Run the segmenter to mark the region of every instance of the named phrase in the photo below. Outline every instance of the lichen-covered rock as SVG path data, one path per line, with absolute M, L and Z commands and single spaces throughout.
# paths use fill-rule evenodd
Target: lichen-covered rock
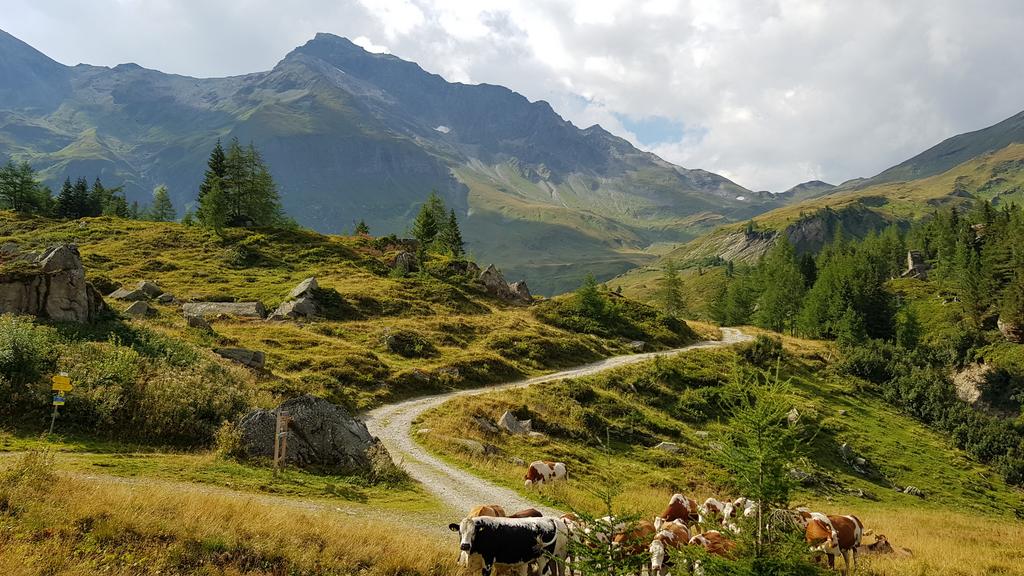
M 311 318 L 319 315 L 320 309 L 314 298 L 307 296 L 292 300 L 282 303 L 268 318 L 268 320 L 278 321 L 282 320 L 304 318 Z
M 511 412 L 507 411 L 501 417 L 497 424 L 498 428 L 512 435 L 525 435 L 532 431 L 532 420 L 518 420 Z
M 48 249 L 41 254 L 26 268 L 0 275 L 0 313 L 24 314 L 60 321 L 83 323 L 93 321 L 109 310 L 98 291 L 85 280 L 85 273 L 77 247 L 70 244 L 61 244 Z
M 1024 343 L 1024 327 L 1000 316 L 997 323 L 997 326 L 1000 332 L 1007 341 L 1015 343 Z
M 201 316 L 185 316 L 187 327 L 208 331 L 211 331 L 212 329 L 211 325 L 206 319 Z
M 109 294 L 108 297 L 114 300 L 118 300 L 132 302 L 148 300 L 149 296 L 141 290 L 122 287 Z
M 257 370 L 262 370 L 265 362 L 265 356 L 263 352 L 239 348 L 216 348 L 212 351 L 220 356 L 227 359 Z
M 156 315 L 156 310 L 147 302 L 141 301 L 134 302 L 124 310 L 124 314 L 133 318 L 142 318 Z
M 313 296 L 314 292 L 319 289 L 318 283 L 315 277 L 310 277 L 305 279 L 292 289 L 288 296 L 288 300 L 293 300 Z
M 501 273 L 494 265 L 490 265 L 479 274 L 478 280 L 489 294 L 498 298 L 506 300 L 511 300 L 516 297 Z
M 364 474 L 373 471 L 375 454 L 387 456 L 387 451 L 379 441 L 370 435 L 364 423 L 354 418 L 342 407 L 312 396 L 305 395 L 287 401 L 276 409 L 288 413 L 290 420 L 287 431 L 287 452 L 285 463 L 303 468 L 312 468 L 337 474 Z M 250 457 L 273 458 L 276 410 L 257 410 L 243 417 L 239 424 L 242 451 Z
M 173 294 L 164 292 L 157 297 L 157 302 L 164 304 L 168 304 L 172 303 L 176 300 Z
M 190 302 L 183 305 L 183 312 L 185 316 L 197 316 L 202 317 L 223 315 L 237 317 L 263 319 L 266 315 L 266 310 L 261 302 Z
M 149 298 L 157 298 L 164 292 L 159 286 L 152 282 L 147 280 L 141 280 L 136 286 L 136 290 L 140 291 L 145 294 Z
M 510 284 L 509 288 L 514 295 L 514 299 L 523 303 L 531 303 L 533 299 L 532 295 L 527 285 L 526 281 L 518 281 Z

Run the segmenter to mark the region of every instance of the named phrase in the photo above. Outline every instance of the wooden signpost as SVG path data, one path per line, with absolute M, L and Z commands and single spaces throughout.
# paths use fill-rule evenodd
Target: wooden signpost
M 72 390 L 73 386 L 67 373 L 62 373 L 52 376 L 53 409 L 49 434 L 53 434 L 54 429 L 59 407 L 65 405 L 66 393 Z
M 287 453 L 287 443 L 288 429 L 290 421 L 290 416 L 288 412 L 279 410 L 276 414 L 276 420 L 274 440 L 274 449 L 273 472 L 275 478 L 278 474 L 280 464 L 286 459 Z

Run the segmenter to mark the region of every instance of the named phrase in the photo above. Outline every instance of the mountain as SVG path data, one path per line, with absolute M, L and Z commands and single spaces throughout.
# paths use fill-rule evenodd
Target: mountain
M 434 188 L 459 212 L 470 253 L 482 261 L 498 263 L 511 278 L 526 277 L 541 294 L 574 288 L 586 272 L 605 279 L 652 258 L 642 250 L 655 241 L 684 241 L 723 223 L 745 219 L 786 202 L 771 195 L 756 195 L 716 173 L 681 168 L 640 150 L 596 125 L 582 130 L 559 116 L 545 101 L 533 102 L 502 86 L 452 83 L 396 56 L 370 53 L 343 38 L 323 33 L 286 55 L 272 70 L 232 77 L 201 79 L 163 73 L 128 63 L 112 67 L 62 65 L 4 33 L 0 45 L 0 154 L 32 162 L 52 188 L 67 178 L 101 176 L 106 184 L 123 184 L 130 199 L 147 202 L 155 185 L 166 184 L 179 211 L 192 205 L 209 150 L 217 139 L 251 141 L 262 151 L 279 185 L 285 209 L 302 224 L 323 232 L 344 232 L 364 218 L 375 234 L 405 233 L 421 201 Z
M 813 180 L 800 183 L 781 193 L 781 196 L 792 202 L 818 197 L 823 195 L 835 189 L 837 186 L 818 180 Z

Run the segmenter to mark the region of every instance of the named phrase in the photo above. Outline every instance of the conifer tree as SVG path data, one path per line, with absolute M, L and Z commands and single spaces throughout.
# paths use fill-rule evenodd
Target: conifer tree
M 177 213 L 171 201 L 166 187 L 162 185 L 154 189 L 153 198 L 153 203 L 149 211 L 149 219 L 158 222 L 170 222 L 177 219 Z
M 89 215 L 89 190 L 87 182 L 84 178 L 77 179 L 75 183 L 71 184 L 70 178 L 67 178 L 57 199 L 56 212 L 57 216 L 62 218 L 75 219 L 81 218 Z
M 281 209 L 279 195 L 274 181 L 264 160 L 253 144 L 243 149 L 237 139 L 233 139 L 225 153 L 216 146 L 211 154 L 206 175 L 199 194 L 200 218 L 202 222 L 218 222 L 218 230 L 224 226 L 280 226 L 290 224 Z M 217 206 L 203 209 L 214 187 L 219 188 L 220 194 L 216 201 Z M 212 220 L 202 215 L 217 214 Z
M 357 224 L 354 231 L 355 235 L 362 236 L 369 236 L 370 232 L 369 228 L 365 221 L 361 219 Z
M 413 223 L 412 230 L 413 237 L 419 241 L 421 254 L 433 249 L 435 241 L 446 222 L 446 213 L 443 201 L 436 191 L 432 191 L 427 200 L 421 208 Z
M 778 332 L 793 328 L 795 319 L 799 311 L 805 288 L 805 279 L 796 260 L 794 249 L 784 235 L 768 253 L 763 260 L 760 272 L 761 292 L 754 317 L 758 326 Z
M 440 249 L 455 258 L 462 258 L 464 255 L 464 242 L 460 231 L 456 214 L 454 210 L 451 210 L 439 231 L 437 241 Z
M 207 169 L 204 174 L 204 178 L 199 188 L 198 199 L 200 203 L 207 192 L 208 192 L 215 182 L 219 182 L 225 177 L 226 171 L 226 157 L 220 139 L 218 139 L 208 159 Z
M 656 298 L 662 309 L 667 315 L 674 316 L 680 314 L 683 310 L 682 284 L 679 276 L 678 269 L 674 260 L 668 259 L 665 264 L 662 277 L 659 282 Z
M 224 194 L 221 188 L 221 182 L 218 180 L 213 180 L 201 203 L 197 214 L 198 218 L 202 225 L 213 230 L 219 236 L 223 236 L 223 230 L 228 222 L 228 204 Z
M 6 208 L 23 213 L 41 213 L 46 211 L 50 200 L 49 190 L 40 185 L 36 178 L 35 170 L 26 162 L 17 163 L 10 161 L 0 169 L 0 207 Z

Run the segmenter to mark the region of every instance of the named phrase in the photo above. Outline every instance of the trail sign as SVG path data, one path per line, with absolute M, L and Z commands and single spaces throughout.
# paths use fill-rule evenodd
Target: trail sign
M 69 376 L 65 373 L 52 376 L 52 390 L 59 392 L 64 392 L 71 391 L 73 388 Z
M 65 405 L 65 397 L 62 393 L 58 393 L 54 394 L 53 399 L 53 406 L 61 406 Z

